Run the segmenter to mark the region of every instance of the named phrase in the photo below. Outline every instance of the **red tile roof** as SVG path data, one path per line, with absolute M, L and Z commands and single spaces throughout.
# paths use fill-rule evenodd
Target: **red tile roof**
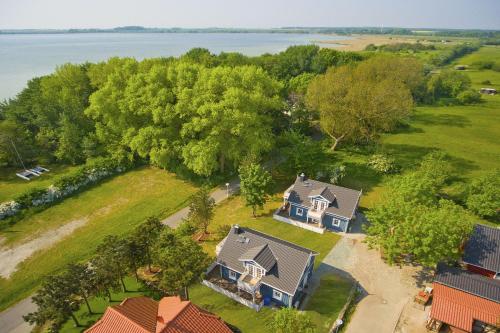
M 473 320 L 478 320 L 493 325 L 500 325 L 500 303 L 495 302 L 438 283 L 434 283 L 434 293 L 432 307 L 430 316 L 433 318 L 468 332 L 472 331 Z
M 102 318 L 86 331 L 86 333 L 195 333 L 230 333 L 232 332 L 226 325 L 223 320 L 216 316 L 199 308 L 189 301 L 183 301 L 177 296 L 172 297 L 166 297 L 157 302 L 146 297 L 139 297 L 126 299 L 119 305 L 108 308 Z

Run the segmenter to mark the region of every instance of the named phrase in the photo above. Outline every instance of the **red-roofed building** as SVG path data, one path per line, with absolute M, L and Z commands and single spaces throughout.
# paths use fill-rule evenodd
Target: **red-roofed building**
M 430 325 L 428 327 L 438 323 L 437 328 L 447 326 L 451 332 L 461 333 L 468 332 L 480 333 L 483 332 L 500 332 L 500 280 L 490 279 L 481 275 L 475 274 L 456 268 L 440 265 L 437 272 L 435 280 L 433 284 L 433 301 L 430 316 Z
M 232 333 L 232 330 L 226 325 L 222 319 L 198 307 L 189 301 L 183 301 L 177 296 L 165 297 L 158 302 L 146 297 L 138 297 L 125 299 L 121 304 L 112 307 L 108 307 L 102 318 L 86 331 L 86 333 L 195 333 Z

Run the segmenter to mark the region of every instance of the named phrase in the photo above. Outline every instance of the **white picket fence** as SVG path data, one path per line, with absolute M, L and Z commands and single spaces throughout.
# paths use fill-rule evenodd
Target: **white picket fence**
M 262 307 L 263 306 L 263 302 L 259 303 L 261 304 L 256 304 L 251 301 L 245 299 L 229 291 L 210 282 L 206 280 L 202 280 L 202 284 L 228 297 L 248 307 L 253 309 L 258 312 Z
M 317 227 L 310 224 L 301 222 L 288 218 L 279 215 L 279 209 L 274 213 L 273 218 L 279 221 L 287 223 L 295 226 L 315 232 L 321 234 L 323 234 L 325 230 L 324 228 Z

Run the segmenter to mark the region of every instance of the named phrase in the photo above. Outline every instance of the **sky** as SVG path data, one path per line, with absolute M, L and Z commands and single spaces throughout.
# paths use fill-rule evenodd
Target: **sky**
M 27 29 L 38 28 L 42 29 L 91 28 L 110 28 L 119 26 L 134 25 L 149 27 L 179 27 L 194 28 L 217 27 L 266 28 L 290 26 L 309 26 L 337 27 L 372 26 L 422 28 L 457 28 L 500 29 L 500 0 L 267 0 L 0 0 L 0 29 Z

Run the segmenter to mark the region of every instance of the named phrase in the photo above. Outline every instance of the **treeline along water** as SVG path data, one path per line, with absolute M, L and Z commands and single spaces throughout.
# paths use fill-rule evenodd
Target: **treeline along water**
M 246 55 L 257 55 L 265 53 L 273 53 L 281 51 L 292 45 L 300 45 L 312 43 L 322 40 L 344 40 L 350 37 L 312 34 L 270 33 L 82 33 L 80 34 L 44 34 L 0 35 L 0 100 L 13 97 L 25 86 L 27 81 L 33 77 L 48 74 L 54 71 L 56 66 L 67 62 L 80 63 L 101 61 L 113 56 L 142 58 L 168 56 L 178 56 L 195 47 L 201 47 L 209 49 L 212 53 L 227 52 L 240 52 Z

